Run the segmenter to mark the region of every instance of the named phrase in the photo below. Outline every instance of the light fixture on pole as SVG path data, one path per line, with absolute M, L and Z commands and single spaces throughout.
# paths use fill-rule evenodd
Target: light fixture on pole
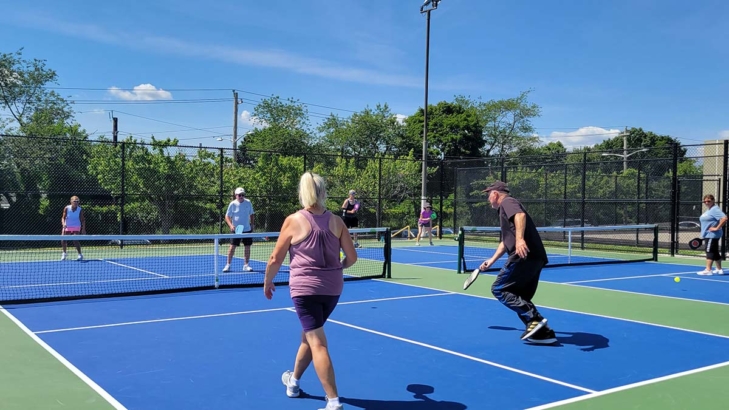
M 426 51 L 425 74 L 424 124 L 423 130 L 422 151 L 422 165 L 421 198 L 421 208 L 423 208 L 427 199 L 427 129 L 428 123 L 427 119 L 428 103 L 428 86 L 429 64 L 429 51 L 430 29 L 430 12 L 437 9 L 438 5 L 441 0 L 426 0 L 420 8 L 421 14 L 426 14 Z
M 641 149 L 628 154 L 627 141 L 628 134 L 627 129 L 620 135 L 618 135 L 623 137 L 623 154 L 609 153 L 602 153 L 602 156 L 615 156 L 623 158 L 623 171 L 627 171 L 627 158 L 637 153 L 649 151 L 645 148 Z

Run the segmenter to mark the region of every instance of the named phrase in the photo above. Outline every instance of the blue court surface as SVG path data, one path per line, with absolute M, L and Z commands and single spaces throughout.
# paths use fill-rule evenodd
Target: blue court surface
M 341 399 L 347 409 L 478 409 L 487 401 L 490 409 L 523 409 L 729 361 L 729 337 L 725 337 L 599 316 L 542 308 L 560 342 L 557 346 L 532 346 L 519 340 L 523 326 L 515 315 L 495 300 L 374 280 L 346 283 L 342 299 L 326 327 Z M 280 378 L 284 370 L 292 369 L 301 329 L 286 288 L 281 286 L 271 301 L 265 299 L 260 288 L 207 291 L 134 297 L 70 301 L 5 307 L 31 330 L 128 409 L 314 409 L 322 407 L 324 393 L 311 366 L 302 379 L 303 398 L 287 399 Z M 691 348 L 691 355 L 673 354 Z
M 712 303 L 729 304 L 729 268 L 726 275 L 700 276 L 696 274 L 703 267 L 687 265 L 646 262 L 633 262 L 627 263 L 580 266 L 563 266 L 555 268 L 544 268 L 540 279 L 544 282 L 551 282 L 571 285 L 645 294 L 656 296 L 672 297 Z M 441 269 L 451 272 L 457 271 L 458 246 L 444 241 L 446 245 L 392 247 L 392 262 Z M 470 264 L 476 264 L 484 260 L 472 260 Z M 680 277 L 680 282 L 675 282 L 674 277 Z M 496 275 L 497 271 L 483 274 Z

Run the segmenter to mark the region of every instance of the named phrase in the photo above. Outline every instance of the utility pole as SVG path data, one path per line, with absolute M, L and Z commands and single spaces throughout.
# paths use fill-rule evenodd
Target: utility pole
M 234 102 L 234 111 L 233 134 L 232 138 L 233 148 L 233 164 L 237 163 L 237 157 L 236 153 L 237 149 L 237 138 L 238 116 L 238 106 L 239 102 L 238 98 L 238 94 L 236 90 L 233 90 Z
M 627 171 L 627 166 L 628 150 L 627 135 L 628 137 L 627 128 L 626 126 L 623 133 L 623 156 L 624 172 Z
M 111 114 L 112 115 L 113 129 L 113 146 L 115 147 L 117 146 L 118 138 L 118 118 L 113 116 L 113 110 Z
M 426 14 L 426 36 L 425 69 L 425 76 L 424 117 L 422 148 L 422 162 L 421 185 L 421 210 L 424 206 L 427 199 L 427 160 L 428 146 L 427 142 L 428 120 L 428 91 L 429 69 L 430 28 L 430 12 L 438 8 L 438 3 L 442 0 L 425 0 L 420 9 L 420 14 Z

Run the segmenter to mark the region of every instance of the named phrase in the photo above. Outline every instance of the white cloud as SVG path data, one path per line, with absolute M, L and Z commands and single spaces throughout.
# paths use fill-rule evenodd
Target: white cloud
M 568 148 L 591 146 L 601 142 L 604 140 L 612 138 L 620 134 L 621 130 L 612 129 L 608 130 L 600 127 L 588 126 L 569 132 L 553 132 L 547 137 L 543 137 L 541 138 L 547 142 L 552 142 L 561 141 L 564 146 Z
M 249 111 L 245 110 L 240 114 L 239 124 L 245 126 L 253 128 L 257 127 L 258 128 L 265 128 L 269 126 L 265 121 L 253 116 Z
M 108 91 L 111 95 L 124 100 L 137 101 L 168 100 L 172 100 L 172 94 L 169 92 L 162 89 L 158 89 L 151 84 L 141 84 L 134 87 L 131 91 L 119 89 L 118 87 L 110 87 Z
M 409 116 L 401 114 L 396 114 L 395 116 L 398 123 L 403 124 L 404 124 L 404 120 Z
M 719 138 L 722 139 L 729 139 L 729 130 L 724 130 L 719 132 Z

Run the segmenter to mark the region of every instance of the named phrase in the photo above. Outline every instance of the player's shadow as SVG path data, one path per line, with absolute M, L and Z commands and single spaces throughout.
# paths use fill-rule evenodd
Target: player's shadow
M 344 404 L 358 409 L 371 410 L 464 410 L 469 407 L 461 403 L 446 401 L 436 401 L 426 396 L 435 392 L 434 388 L 428 385 L 414 384 L 407 385 L 407 391 L 413 393 L 414 400 L 381 400 L 352 398 L 344 396 L 340 396 L 340 402 Z M 305 398 L 309 398 L 323 401 L 325 397 L 310 395 L 303 392 L 300 397 Z
M 583 332 L 574 332 L 556 331 L 555 329 L 555 335 L 558 341 L 558 343 L 550 345 L 545 345 L 531 344 L 535 346 L 558 347 L 565 345 L 572 345 L 580 347 L 582 351 L 591 352 L 596 350 L 609 348 L 609 339 L 606 337 L 598 334 Z M 509 331 L 517 331 L 522 332 L 522 330 L 511 327 L 495 326 L 490 326 L 489 329 Z

